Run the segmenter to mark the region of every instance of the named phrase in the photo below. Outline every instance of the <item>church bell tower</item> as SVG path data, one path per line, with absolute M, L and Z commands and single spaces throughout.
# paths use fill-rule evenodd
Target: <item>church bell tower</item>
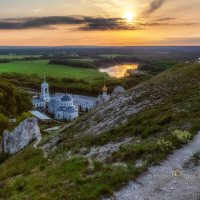
M 41 85 L 41 91 L 40 98 L 44 100 L 44 101 L 48 103 L 50 101 L 49 86 L 45 79 L 45 75 L 44 78 L 44 80 L 42 84 Z
M 103 97 L 107 97 L 107 92 L 108 90 L 104 82 L 104 87 L 102 88 L 103 96 Z

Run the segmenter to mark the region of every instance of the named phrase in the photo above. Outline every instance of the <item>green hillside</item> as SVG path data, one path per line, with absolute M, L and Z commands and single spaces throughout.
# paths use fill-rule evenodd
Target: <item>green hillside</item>
M 31 146 L 25 149 L 16 155 L 10 158 L 0 165 L 0 199 L 5 200 L 27 200 L 47 200 L 51 199 L 58 200 L 64 199 L 71 200 L 88 200 L 101 199 L 102 196 L 108 196 L 121 187 L 130 180 L 133 180 L 150 166 L 160 162 L 175 149 L 180 147 L 193 137 L 200 128 L 200 65 L 178 65 L 150 79 L 136 87 L 129 90 L 122 96 L 96 108 L 94 110 L 73 122 L 62 131 L 49 136 L 43 140 L 41 145 L 48 144 L 54 144 L 50 149 L 46 148 L 50 153 L 48 159 L 44 158 L 41 150 L 35 150 Z M 84 156 L 93 147 L 108 145 L 111 141 L 114 143 L 125 140 L 125 138 L 130 138 L 130 142 L 121 146 L 117 152 L 113 153 L 106 158 L 104 162 L 98 161 L 95 158 L 89 159 Z M 141 110 L 132 114 L 128 115 L 128 113 L 134 105 L 140 106 L 142 102 L 144 105 Z M 111 118 L 119 120 L 116 127 L 110 127 Z M 121 103 L 121 107 L 117 106 Z

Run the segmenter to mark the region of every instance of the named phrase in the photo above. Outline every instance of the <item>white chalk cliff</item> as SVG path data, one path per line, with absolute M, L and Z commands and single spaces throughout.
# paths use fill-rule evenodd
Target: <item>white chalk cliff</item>
M 7 130 L 4 131 L 3 136 L 3 151 L 6 153 L 10 154 L 14 154 L 18 152 L 28 145 L 32 142 L 35 141 L 37 142 L 41 140 L 41 136 L 40 129 L 38 125 L 38 122 L 36 118 L 28 118 L 19 124 L 19 126 L 15 128 L 13 132 L 11 133 Z

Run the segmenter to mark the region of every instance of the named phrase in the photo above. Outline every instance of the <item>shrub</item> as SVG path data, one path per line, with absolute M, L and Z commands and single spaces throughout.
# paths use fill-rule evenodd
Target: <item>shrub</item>
M 172 116 L 170 115 L 166 115 L 168 116 L 163 116 L 159 119 L 158 124 L 161 125 L 169 124 L 172 120 Z
M 168 153 L 172 151 L 170 150 L 173 150 L 174 147 L 173 146 L 172 142 L 171 142 L 167 140 L 161 139 L 159 139 L 156 143 L 156 149 L 164 153 Z
M 1 153 L 0 154 L 0 164 L 1 164 L 6 160 L 9 158 L 9 154 Z
M 133 143 L 135 144 L 130 144 L 123 146 L 120 147 L 120 151 L 118 152 L 113 153 L 113 159 L 116 160 L 121 160 L 125 161 L 130 160 L 136 160 L 140 158 L 141 158 L 142 155 L 147 154 L 150 152 L 154 152 L 155 148 L 155 147 L 154 143 L 150 142 L 144 142 L 142 143 L 137 143 L 139 144 Z
M 160 126 L 156 125 L 152 125 L 150 126 L 145 128 L 143 132 L 142 133 L 142 137 L 144 138 L 148 138 L 148 136 L 155 134 L 161 131 L 162 130 Z
M 3 115 L 0 113 L 0 136 L 1 136 L 4 130 L 9 128 L 9 122 L 8 118 Z
M 176 130 L 172 133 L 175 138 L 176 136 L 176 139 L 182 143 L 186 143 L 190 140 L 191 136 L 192 136 L 190 132 L 186 131 Z
M 18 125 L 24 120 L 32 116 L 29 112 L 23 112 L 17 119 L 17 123 L 16 124 Z

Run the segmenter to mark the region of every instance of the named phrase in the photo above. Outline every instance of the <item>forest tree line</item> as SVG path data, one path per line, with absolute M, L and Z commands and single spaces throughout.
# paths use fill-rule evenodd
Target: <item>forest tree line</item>
M 30 97 L 24 92 L 18 89 L 12 84 L 8 82 L 1 78 L 0 79 L 0 135 L 1 135 L 4 129 L 9 128 L 9 118 L 11 118 L 19 116 L 24 112 L 28 111 L 32 106 Z

